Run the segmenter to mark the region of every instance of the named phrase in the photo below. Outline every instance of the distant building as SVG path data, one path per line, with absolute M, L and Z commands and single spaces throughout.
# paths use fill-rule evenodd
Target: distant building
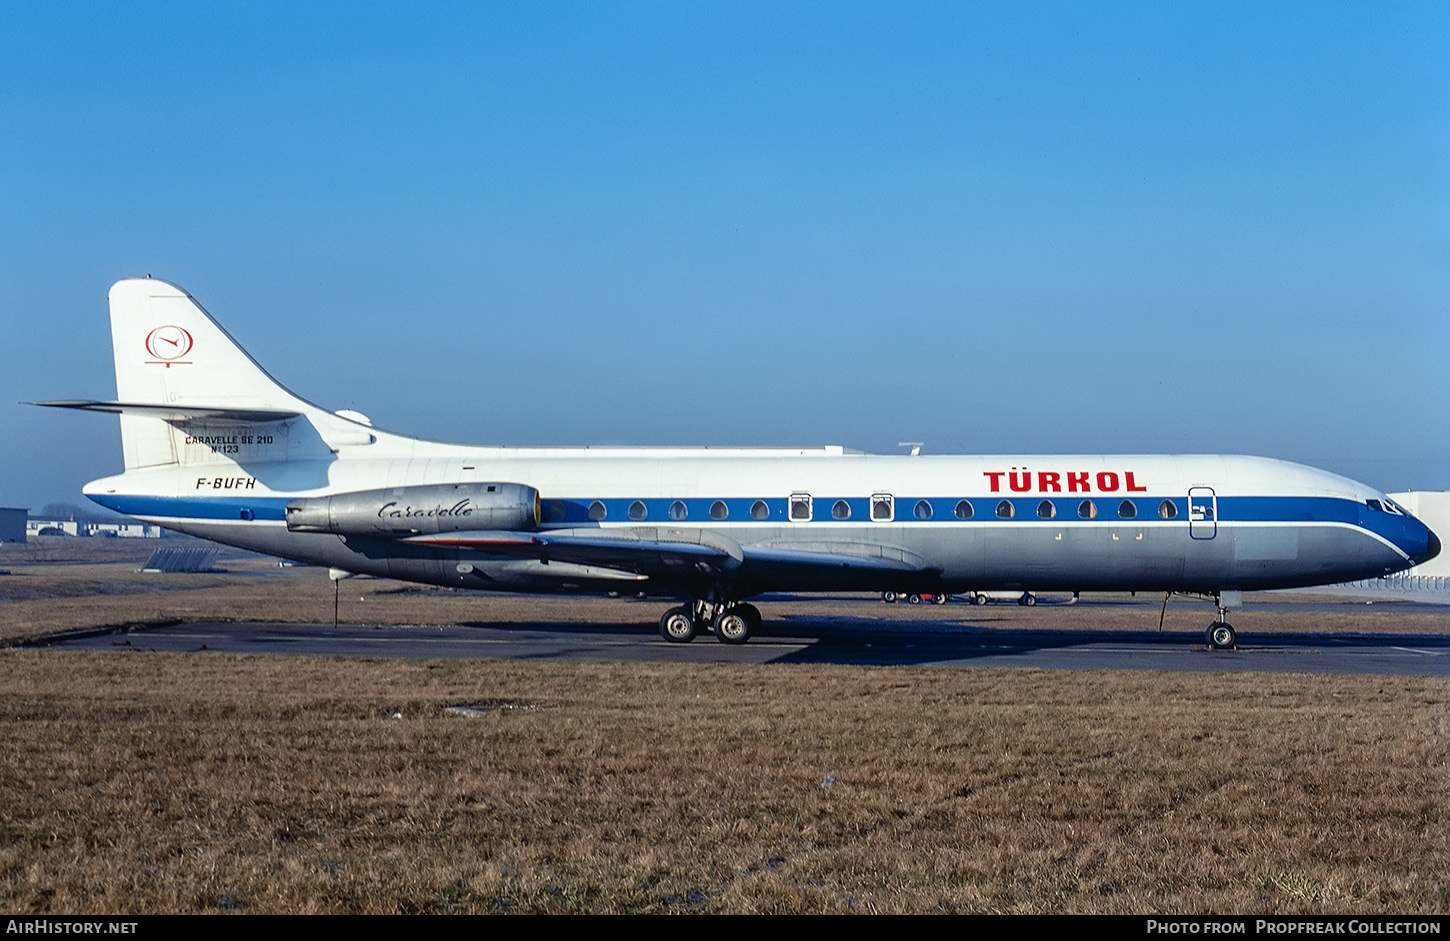
M 160 526 L 133 520 L 120 520 L 113 522 L 92 522 L 69 519 L 28 519 L 23 526 L 24 535 L 32 536 L 43 535 L 57 535 L 111 538 L 161 538 L 164 532 Z
M 83 526 L 84 534 L 94 537 L 150 538 L 161 538 L 162 530 L 161 526 L 131 520 L 116 522 L 88 523 Z
M 77 536 L 81 534 L 81 528 L 82 524 L 74 520 L 40 519 L 28 519 L 26 523 L 26 536 L 49 536 L 56 535 Z
M 7 542 L 24 543 L 27 537 L 27 526 L 28 508 L 0 508 L 0 543 Z

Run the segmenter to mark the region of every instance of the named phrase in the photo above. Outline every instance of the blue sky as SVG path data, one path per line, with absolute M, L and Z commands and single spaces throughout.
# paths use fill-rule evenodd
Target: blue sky
M 18 406 L 22 399 L 113 396 L 105 292 L 117 278 L 151 273 L 184 286 L 285 385 L 326 407 L 361 409 L 382 427 L 450 440 L 513 444 L 839 444 L 890 453 L 901 440 L 925 441 L 927 452 L 1250 452 L 1315 464 L 1387 489 L 1450 489 L 1450 68 L 1450 8 L 1443 3 L 675 4 L 10 4 L 1 40 L 0 315 L 14 341 L 0 379 L 0 506 L 77 501 L 84 481 L 120 470 L 115 420 Z

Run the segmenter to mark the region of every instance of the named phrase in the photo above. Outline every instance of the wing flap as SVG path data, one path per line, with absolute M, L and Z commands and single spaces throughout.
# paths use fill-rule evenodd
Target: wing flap
M 833 541 L 792 541 L 745 547 L 745 562 L 750 568 L 783 566 L 842 572 L 885 573 L 931 573 L 941 570 L 919 555 L 894 546 Z
M 560 530 L 535 533 L 468 531 L 410 537 L 403 541 L 418 544 L 456 547 L 489 554 L 603 567 L 645 575 L 670 576 L 725 573 L 739 566 L 743 555 L 739 546 L 727 538 L 707 531 L 643 528 L 635 530 Z
M 753 583 L 772 584 L 796 578 L 817 576 L 833 580 L 858 575 L 932 574 L 941 570 L 920 556 L 895 546 L 825 541 L 811 542 L 795 541 L 745 547 L 714 531 L 641 527 L 634 529 L 589 529 L 524 532 L 467 531 L 407 537 L 404 541 L 415 544 L 453 547 L 496 556 L 535 560 L 546 568 L 549 563 L 598 567 L 661 578 L 707 575 L 729 576 L 735 573 Z

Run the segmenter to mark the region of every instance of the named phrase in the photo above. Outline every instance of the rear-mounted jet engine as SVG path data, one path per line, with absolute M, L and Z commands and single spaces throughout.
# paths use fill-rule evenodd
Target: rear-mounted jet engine
M 286 523 L 288 530 L 302 532 L 402 537 L 474 530 L 518 531 L 536 528 L 540 519 L 540 498 L 536 488 L 516 483 L 465 483 L 380 489 L 293 500 L 286 505 Z

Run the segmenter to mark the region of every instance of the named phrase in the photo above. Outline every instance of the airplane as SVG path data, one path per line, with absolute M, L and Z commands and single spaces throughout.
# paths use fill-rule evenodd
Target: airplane
M 1322 585 L 1385 576 L 1425 561 L 1441 551 L 1438 536 L 1383 493 L 1333 473 L 1269 458 L 1229 455 L 875 455 L 842 448 L 537 448 L 467 446 L 417 439 L 381 430 L 355 410 L 330 411 L 300 398 L 274 380 L 183 288 L 149 276 L 118 281 L 109 294 L 117 399 L 67 400 L 31 404 L 120 414 L 125 472 L 86 484 L 84 494 L 109 509 L 204 539 L 338 570 L 457 588 L 520 592 L 645 594 L 679 599 L 658 621 L 663 638 L 679 644 L 708 631 L 723 643 L 742 644 L 761 629 L 760 611 L 746 600 L 767 592 L 886 591 L 905 593 L 1120 591 L 1176 593 L 1211 600 L 1219 612 L 1204 634 L 1209 648 L 1233 648 L 1237 638 L 1225 611 L 1242 603 L 1242 591 Z

